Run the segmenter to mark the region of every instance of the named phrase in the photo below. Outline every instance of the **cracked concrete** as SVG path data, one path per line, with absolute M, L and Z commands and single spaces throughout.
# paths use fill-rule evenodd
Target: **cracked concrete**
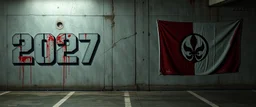
M 136 35 L 136 32 L 135 34 L 125 37 L 124 37 L 113 43 L 113 44 L 110 49 L 109 47 L 104 53 L 108 52 L 109 50 L 114 48 L 119 42 L 124 40 L 127 39 L 128 39 Z

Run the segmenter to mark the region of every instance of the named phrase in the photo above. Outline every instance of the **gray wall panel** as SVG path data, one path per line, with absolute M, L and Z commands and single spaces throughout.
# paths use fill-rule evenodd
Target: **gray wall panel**
M 8 6 L 8 15 L 103 15 L 103 0 L 64 0 L 66 1 L 58 0 L 27 0 L 23 1 L 17 0 L 13 0 L 15 1 L 9 1 Z
M 0 90 L 6 89 L 7 85 L 9 90 L 14 89 L 31 89 L 35 90 L 44 89 L 56 89 L 105 90 L 133 89 L 142 90 L 167 90 L 181 87 L 188 89 L 196 87 L 203 88 L 209 87 L 216 88 L 221 88 L 220 86 L 234 86 L 241 88 L 244 86 L 255 86 L 256 82 L 255 63 L 254 64 L 256 48 L 255 49 L 254 35 L 256 34 L 254 25 L 256 24 L 255 18 L 256 12 L 252 4 L 246 1 L 242 1 L 218 7 L 209 7 L 207 0 L 197 0 L 194 2 L 190 0 L 117 0 L 27 0 L 23 1 L 17 0 L 0 1 L 0 32 L 2 33 L 0 41 L 0 70 Z M 229 21 L 234 20 L 244 18 L 241 51 L 241 61 L 240 72 L 231 74 L 225 74 L 201 76 L 164 76 L 160 74 L 159 67 L 159 50 L 156 22 L 158 20 L 202 22 L 208 22 Z M 98 33 L 101 39 L 92 64 L 84 66 L 81 62 L 89 43 L 79 43 L 79 51 L 72 56 L 79 56 L 79 65 L 74 66 L 63 66 L 56 63 L 51 66 L 44 66 L 36 64 L 31 66 L 28 65 L 24 66 L 24 82 L 23 84 L 22 73 L 23 66 L 14 66 L 12 62 L 12 51 L 15 47 L 12 44 L 12 36 L 16 33 L 29 33 L 33 38 L 38 33 L 51 33 L 56 38 L 59 33 L 72 33 L 78 37 L 78 33 Z M 56 29 L 57 21 L 63 21 L 65 27 L 61 30 Z M 67 77 L 63 79 L 63 70 L 67 70 Z M 34 56 L 35 51 L 30 54 Z
M 129 85 L 127 86 L 135 85 L 135 78 L 134 80 L 135 72 L 135 42 L 134 23 L 134 17 L 132 16 L 116 16 L 115 19 L 115 23 L 113 41 L 114 39 L 113 54 L 113 71 L 114 75 L 113 79 L 114 81 L 113 85 L 116 86 L 124 86 Z
M 0 43 L 0 60 L 1 58 L 0 62 L 1 66 L 0 67 L 1 71 L 0 72 L 0 83 L 3 87 L 1 88 L 6 88 L 7 86 L 7 72 L 8 74 L 7 68 L 6 66 L 2 66 L 6 64 L 7 60 L 6 56 L 7 56 L 6 50 L 7 44 L 6 46 L 7 42 L 6 39 L 7 41 L 7 39 L 5 35 L 6 35 L 6 16 L 0 16 L 0 26 L 1 24 L 0 29 L 1 34 L 0 38 L 1 36 Z

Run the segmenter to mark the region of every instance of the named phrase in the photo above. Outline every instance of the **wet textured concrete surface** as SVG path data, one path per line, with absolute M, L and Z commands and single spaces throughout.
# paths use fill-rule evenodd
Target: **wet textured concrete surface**
M 23 91 L 22 92 L 16 91 L 12 91 L 12 92 L 5 94 L 1 96 L 0 97 L 0 107 L 11 107 L 9 106 L 16 107 L 36 107 L 34 106 L 41 107 L 50 107 L 52 106 L 65 96 L 68 92 L 46 92 L 48 91 L 41 92 Z
M 232 91 L 229 90 L 225 91 L 196 91 L 194 92 L 205 98 L 217 104 L 221 107 L 256 107 L 256 91 Z
M 125 98 L 130 98 L 131 107 L 210 107 L 210 105 L 186 91 L 129 91 L 129 97 L 125 96 L 123 91 L 75 91 L 75 93 L 62 103 L 60 107 L 126 107 Z M 12 91 L 0 96 L 0 107 L 51 107 L 57 103 L 67 95 L 71 91 Z M 196 94 L 220 107 L 256 107 L 256 92 L 252 90 L 194 90 L 196 91 L 191 90 Z M 1 94 L 5 91 L 0 91 Z

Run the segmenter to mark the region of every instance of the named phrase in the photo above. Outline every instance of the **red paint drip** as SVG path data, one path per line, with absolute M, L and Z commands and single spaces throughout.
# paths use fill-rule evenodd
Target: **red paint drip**
M 66 65 L 63 65 L 63 90 L 65 85 L 66 79 Z M 67 48 L 67 46 L 63 46 L 63 51 L 66 52 Z M 63 60 L 65 64 L 66 62 L 66 56 L 63 55 Z
M 30 85 L 32 85 L 32 67 L 30 65 Z
M 66 73 L 65 69 L 65 65 L 63 65 L 63 89 L 65 85 L 65 79 L 66 75 L 65 71 Z M 62 57 L 65 59 L 65 56 Z
M 24 86 L 24 66 L 22 66 L 22 89 Z
M 64 79 L 65 75 L 65 69 L 63 65 L 63 88 L 64 90 L 65 82 L 65 77 Z
M 68 66 L 68 72 L 70 76 L 70 66 Z M 70 62 L 70 56 L 66 56 L 68 57 L 68 62 Z
M 65 36 L 65 34 L 64 34 L 57 36 L 57 44 L 64 44 Z M 63 90 L 65 85 L 66 79 L 65 80 L 66 77 L 66 67 L 67 66 L 63 65 L 62 76 L 63 74 Z M 63 46 L 63 50 L 64 52 L 68 49 L 67 48 L 66 46 Z M 64 55 L 63 58 L 64 64 L 66 62 L 66 58 Z
M 30 56 L 19 56 L 19 61 L 23 63 L 28 62 L 26 61 L 32 62 L 32 57 Z M 22 74 L 22 87 L 24 87 L 24 66 L 21 66 L 22 72 L 21 70 Z
M 19 71 L 19 80 L 21 80 L 21 78 L 22 66 L 20 66 Z
M 21 78 L 22 66 L 20 66 L 19 71 L 19 80 L 21 80 Z M 22 46 L 19 46 L 20 50 L 21 53 L 22 50 Z
M 85 40 L 87 36 L 87 35 L 88 34 L 84 34 Z
M 50 47 L 52 43 L 52 47 L 54 42 L 54 37 L 52 35 L 48 35 L 48 37 L 46 47 L 46 58 L 48 58 L 48 62 L 50 62 Z

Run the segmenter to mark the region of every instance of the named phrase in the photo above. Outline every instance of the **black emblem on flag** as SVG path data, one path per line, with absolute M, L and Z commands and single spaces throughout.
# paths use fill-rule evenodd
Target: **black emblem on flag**
M 198 34 L 197 34 L 194 33 L 189 35 L 182 41 L 181 46 L 181 52 L 185 59 L 189 60 L 187 61 L 197 62 L 201 61 L 207 56 L 208 52 L 209 49 L 208 44 L 205 38 L 202 36 Z

